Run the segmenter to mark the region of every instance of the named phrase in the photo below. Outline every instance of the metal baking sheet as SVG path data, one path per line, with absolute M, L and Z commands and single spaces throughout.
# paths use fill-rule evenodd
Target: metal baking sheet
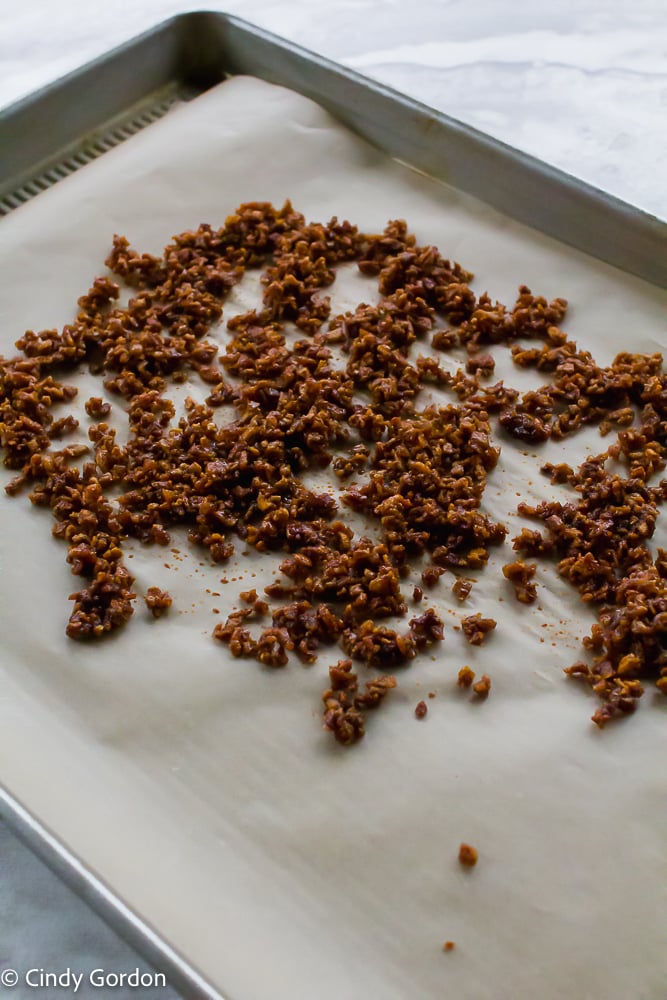
M 480 198 L 511 216 L 574 247 L 658 285 L 667 286 L 666 227 L 662 223 L 397 94 L 225 15 L 195 14 L 174 19 L 1 114 L 0 197 L 8 210 L 57 181 L 60 173 L 70 173 L 166 113 L 177 103 L 209 88 L 228 75 L 247 74 L 284 85 L 317 101 L 345 124 L 372 141 L 376 146 L 433 176 Z M 9 793 L 2 794 L 2 812 L 19 834 L 158 966 L 170 972 L 170 981 L 189 995 L 200 996 L 216 994 L 200 975 L 121 901 Z
M 597 258 L 667 288 L 667 224 L 650 215 L 416 101 L 237 18 L 219 13 L 195 12 L 173 18 L 0 113 L 0 211 L 6 211 L 54 181 L 53 168 L 76 169 L 77 154 L 83 163 L 104 150 L 98 141 L 121 127 L 141 127 L 141 114 L 159 116 L 176 96 L 191 97 L 230 75 L 245 74 L 285 86 L 314 100 L 347 126 L 394 157 L 488 203 L 505 214 Z

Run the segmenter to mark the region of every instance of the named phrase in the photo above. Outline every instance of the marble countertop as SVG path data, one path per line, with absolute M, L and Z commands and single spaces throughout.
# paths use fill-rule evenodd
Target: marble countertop
M 667 219 L 667 7 L 663 0 L 547 0 L 540 6 L 514 0 L 326 0 L 230 0 L 225 5 L 209 1 L 202 7 L 227 10 L 354 68 L 544 160 L 660 218 Z M 88 969 L 99 967 L 121 971 L 148 967 L 44 867 L 0 823 L 0 968 Z M 169 16 L 196 6 L 172 0 L 118 0 L 113 6 L 101 0 L 28 0 L 19 6 L 0 0 L 4 15 L 0 47 L 0 108 Z M 116 997 L 176 996 L 171 989 L 112 989 Z M 36 990 L 21 984 L 10 992 L 18 1000 L 35 994 Z M 102 990 L 81 986 L 77 997 L 98 996 Z

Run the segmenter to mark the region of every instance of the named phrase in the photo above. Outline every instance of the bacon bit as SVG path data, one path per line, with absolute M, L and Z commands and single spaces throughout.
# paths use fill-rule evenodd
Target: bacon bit
M 537 588 L 535 584 L 531 582 L 536 572 L 536 563 L 524 563 L 519 561 L 507 564 L 502 567 L 503 576 L 512 584 L 516 598 L 520 603 L 531 604 L 536 600 L 537 594 Z
M 165 614 L 172 605 L 173 602 L 171 597 L 167 591 L 163 591 L 156 586 L 148 588 L 144 598 L 147 607 L 155 619 Z
M 473 683 L 475 676 L 475 672 L 468 666 L 464 666 L 459 671 L 457 681 L 458 686 L 464 688 L 470 688 Z
M 484 674 L 479 681 L 473 684 L 473 691 L 480 699 L 484 699 L 488 696 L 491 686 L 491 681 L 488 675 Z
M 463 601 L 467 599 L 471 591 L 473 584 L 473 580 L 462 577 L 458 577 L 452 586 L 452 591 L 459 601 Z
M 481 645 L 485 638 L 486 634 L 496 628 L 497 622 L 491 618 L 483 618 L 480 613 L 464 618 L 461 623 L 466 640 L 473 645 Z
M 427 588 L 432 589 L 439 582 L 439 578 L 447 571 L 444 568 L 436 566 L 432 566 L 426 568 L 421 574 L 421 578 L 423 583 Z
M 466 867 L 472 867 L 476 865 L 478 860 L 478 852 L 476 848 L 466 843 L 461 843 L 458 856 L 459 862 Z

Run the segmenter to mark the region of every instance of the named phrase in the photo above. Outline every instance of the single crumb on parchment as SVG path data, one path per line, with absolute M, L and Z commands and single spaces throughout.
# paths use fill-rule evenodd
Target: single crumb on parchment
M 457 684 L 463 688 L 469 688 L 473 683 L 475 676 L 475 672 L 468 666 L 464 666 L 458 671 Z
M 470 594 L 474 580 L 463 577 L 458 577 L 452 586 L 452 591 L 459 601 L 463 601 L 467 599 Z
M 484 699 L 488 696 L 491 686 L 491 680 L 488 675 L 484 674 L 479 681 L 473 684 L 473 691 L 479 698 Z
M 476 848 L 466 843 L 461 843 L 458 856 L 460 864 L 466 867 L 472 867 L 476 865 L 478 860 L 478 852 Z
M 443 943 L 442 950 L 445 952 L 450 952 L 454 950 L 456 946 L 456 942 L 448 940 Z
M 485 618 L 479 613 L 462 619 L 461 624 L 466 640 L 472 645 L 482 645 L 487 634 L 496 628 L 497 622 L 491 618 Z
M 86 412 L 92 419 L 101 419 L 107 416 L 111 413 L 111 404 L 103 401 L 102 397 L 91 397 L 85 402 L 84 407 Z
M 172 605 L 173 601 L 169 593 L 155 586 L 149 588 L 146 592 L 144 600 L 148 609 L 155 618 L 159 618 L 167 612 Z
M 421 700 L 416 706 L 414 715 L 420 720 L 425 718 L 428 712 L 428 707 L 425 701 Z

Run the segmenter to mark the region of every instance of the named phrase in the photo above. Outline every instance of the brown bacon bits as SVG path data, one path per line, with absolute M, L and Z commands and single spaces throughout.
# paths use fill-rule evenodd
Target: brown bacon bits
M 529 564 L 519 561 L 507 564 L 502 567 L 503 576 L 512 584 L 517 601 L 521 603 L 530 604 L 534 602 L 537 596 L 537 589 L 536 584 L 532 582 L 536 572 L 536 563 Z
M 149 588 L 146 592 L 144 599 L 147 607 L 155 619 L 165 614 L 174 602 L 168 592 L 154 586 Z
M 356 695 L 354 701 L 355 708 L 360 709 L 367 709 L 376 708 L 384 699 L 388 692 L 396 687 L 397 683 L 395 678 L 391 675 L 382 675 L 366 683 L 364 691 Z
M 433 643 L 442 641 L 444 637 L 444 623 L 440 617 L 433 608 L 429 608 L 420 615 L 416 616 L 409 621 L 409 627 L 415 642 L 417 649 L 421 649 Z
M 323 721 L 324 728 L 332 732 L 336 740 L 343 745 L 349 745 L 356 742 L 365 735 L 365 712 L 378 707 L 390 690 L 396 687 L 396 679 L 390 675 L 384 675 L 367 682 L 364 692 L 358 693 L 358 679 L 352 668 L 352 660 L 344 660 L 329 668 L 330 688 L 325 691 L 322 698 L 324 704 Z
M 543 536 L 540 532 L 524 528 L 513 540 L 513 548 L 521 553 L 530 557 L 548 556 L 553 552 L 554 546 L 551 541 Z
M 458 577 L 452 587 L 452 591 L 458 600 L 462 602 L 466 600 L 470 593 L 473 585 L 473 580 L 463 577 Z
M 343 649 L 354 659 L 360 660 L 371 666 L 377 667 L 388 666 L 398 666 L 415 657 L 417 652 L 417 642 L 411 631 L 403 635 L 390 628 L 375 625 L 372 620 L 367 620 L 357 628 L 347 629 L 343 634 Z
M 428 707 L 425 701 L 421 700 L 415 708 L 415 717 L 421 720 L 425 718 L 428 712 Z
M 492 356 L 488 354 L 479 354 L 469 357 L 466 363 L 466 371 L 470 374 L 478 374 L 487 377 L 493 374 L 495 367 L 495 362 Z
M 294 648 L 294 644 L 285 628 L 270 627 L 263 630 L 257 643 L 255 654 L 260 663 L 270 667 L 281 667 L 286 665 L 288 661 L 288 652 Z
M 323 723 L 325 729 L 331 731 L 338 742 L 344 745 L 352 745 L 365 735 L 365 715 L 354 706 L 354 697 L 358 687 L 357 675 L 352 671 L 352 660 L 340 661 L 329 669 L 331 687 L 323 693 L 322 700 L 324 704 Z
M 51 509 L 54 535 L 66 542 L 68 563 L 80 583 L 66 630 L 71 639 L 97 639 L 126 624 L 134 610 L 133 578 L 122 560 L 126 541 L 168 546 L 172 529 L 186 529 L 190 542 L 217 564 L 231 559 L 238 541 L 256 554 L 281 552 L 280 578 L 264 589 L 272 608 L 251 589 L 240 594 L 247 607 L 216 625 L 213 634 L 236 656 L 252 657 L 269 667 L 284 666 L 291 651 L 304 663 L 314 663 L 322 646 L 336 645 L 368 668 L 404 666 L 444 636 L 442 622 L 431 608 L 400 630 L 382 622 L 408 612 L 401 586 L 416 563 L 424 566 L 414 602 L 446 572 L 458 574 L 451 590 L 459 601 L 467 599 L 472 581 L 459 573 L 485 568 L 492 548 L 503 543 L 507 529 L 483 512 L 484 489 L 501 453 L 490 420 L 496 415 L 506 437 L 534 445 L 592 425 L 613 436 L 605 453 L 586 459 L 578 469 L 545 463 L 541 471 L 568 491 L 561 501 L 518 506 L 519 514 L 541 522 L 540 531 L 523 528 L 512 543 L 523 558 L 552 558 L 558 572 L 596 612 L 597 620 L 584 643 L 592 658 L 568 669 L 600 698 L 596 724 L 633 712 L 647 680 L 667 694 L 667 555 L 648 550 L 667 485 L 649 485 L 667 465 L 667 380 L 660 355 L 621 354 L 602 367 L 560 329 L 568 303 L 559 298 L 549 301 L 522 285 L 511 308 L 471 291 L 471 273 L 430 246 L 420 246 L 403 220 L 390 221 L 382 233 L 368 236 L 346 221 L 309 222 L 287 201 L 280 209 L 268 203 L 244 203 L 218 229 L 206 224 L 175 237 L 159 255 L 138 252 L 117 234 L 106 262 L 111 275 L 97 277 L 62 330 L 27 331 L 16 343 L 19 355 L 0 359 L 0 440 L 4 465 L 17 473 L 5 489 L 11 497 L 29 488 L 31 503 Z M 396 684 L 391 674 L 369 681 L 361 694 L 350 668 L 331 668 L 324 723 L 343 744 L 363 736 L 365 714 Z M 76 387 L 59 380 L 83 366 L 99 376 L 106 392 L 124 403 L 129 433 L 120 435 L 104 421 L 112 407 L 99 395 L 86 400 L 89 444 L 54 445 L 77 428 L 75 415 L 58 412 L 76 397 Z M 340 263 L 355 261 L 360 272 L 377 282 L 379 302 L 333 316 L 328 294 Z M 228 320 L 225 346 L 208 335 L 219 324 L 228 294 L 249 270 L 262 268 L 259 308 Z M 544 373 L 544 384 L 527 392 L 481 382 L 495 370 L 490 345 L 510 350 L 515 365 Z M 534 565 L 518 561 L 503 568 L 521 602 L 535 600 Z M 190 379 L 207 387 L 205 404 L 187 396 L 179 418 L 167 390 Z M 478 614 L 462 619 L 465 638 L 478 645 L 497 623 Z M 338 494 L 305 485 L 326 468 L 345 485 Z M 433 353 L 466 348 L 466 368 L 450 372 Z M 343 518 L 348 510 L 368 517 L 374 538 L 358 537 Z M 449 400 L 427 405 L 424 392 L 433 386 Z M 271 624 L 253 638 L 249 627 L 271 612 Z M 474 673 L 464 667 L 457 683 L 473 687 Z M 474 687 L 478 696 L 489 692 L 486 675 Z M 299 340 L 286 335 L 285 322 L 296 325 Z
M 483 618 L 480 613 L 463 618 L 461 624 L 466 640 L 473 645 L 481 645 L 488 633 L 496 628 L 497 622 L 491 618 Z
M 109 415 L 111 411 L 111 404 L 103 401 L 102 397 L 90 397 L 85 404 L 85 412 L 92 418 L 97 419 L 101 419 Z
M 472 685 L 473 692 L 481 699 L 486 699 L 489 693 L 491 686 L 491 681 L 488 675 L 484 674 L 480 679 Z
M 476 865 L 478 860 L 478 852 L 476 848 L 466 843 L 461 843 L 459 850 L 458 858 L 461 865 L 465 867 L 472 867 Z
M 579 499 L 520 507 L 520 511 L 543 522 L 558 560 L 557 572 L 579 591 L 582 600 L 596 608 L 597 620 L 583 644 L 592 654 L 592 664 L 576 663 L 565 672 L 587 683 L 602 703 L 591 719 L 602 729 L 610 720 L 633 712 L 644 690 L 644 681 L 652 680 L 662 692 L 667 671 L 667 652 L 664 641 L 667 628 L 667 588 L 660 570 L 660 553 L 654 558 L 646 543 L 654 533 L 659 505 L 667 495 L 665 483 L 650 488 L 645 482 L 655 469 L 656 446 L 667 452 L 667 434 L 658 430 L 660 412 L 667 418 L 667 406 L 656 393 L 656 381 L 651 378 L 641 393 L 648 400 L 643 409 L 644 428 L 651 426 L 650 432 L 620 432 L 618 447 L 611 449 L 613 456 L 631 465 L 628 478 L 606 471 L 605 464 L 609 452 L 589 458 L 576 470 L 569 470 L 567 482 L 575 487 Z M 661 375 L 662 399 L 666 399 L 667 378 Z
M 421 574 L 421 578 L 424 585 L 430 589 L 431 589 L 438 583 L 439 579 L 446 571 L 443 567 L 432 566 L 426 568 Z
M 460 688 L 470 688 L 474 681 L 475 677 L 475 672 L 468 666 L 464 666 L 458 671 L 457 683 Z

